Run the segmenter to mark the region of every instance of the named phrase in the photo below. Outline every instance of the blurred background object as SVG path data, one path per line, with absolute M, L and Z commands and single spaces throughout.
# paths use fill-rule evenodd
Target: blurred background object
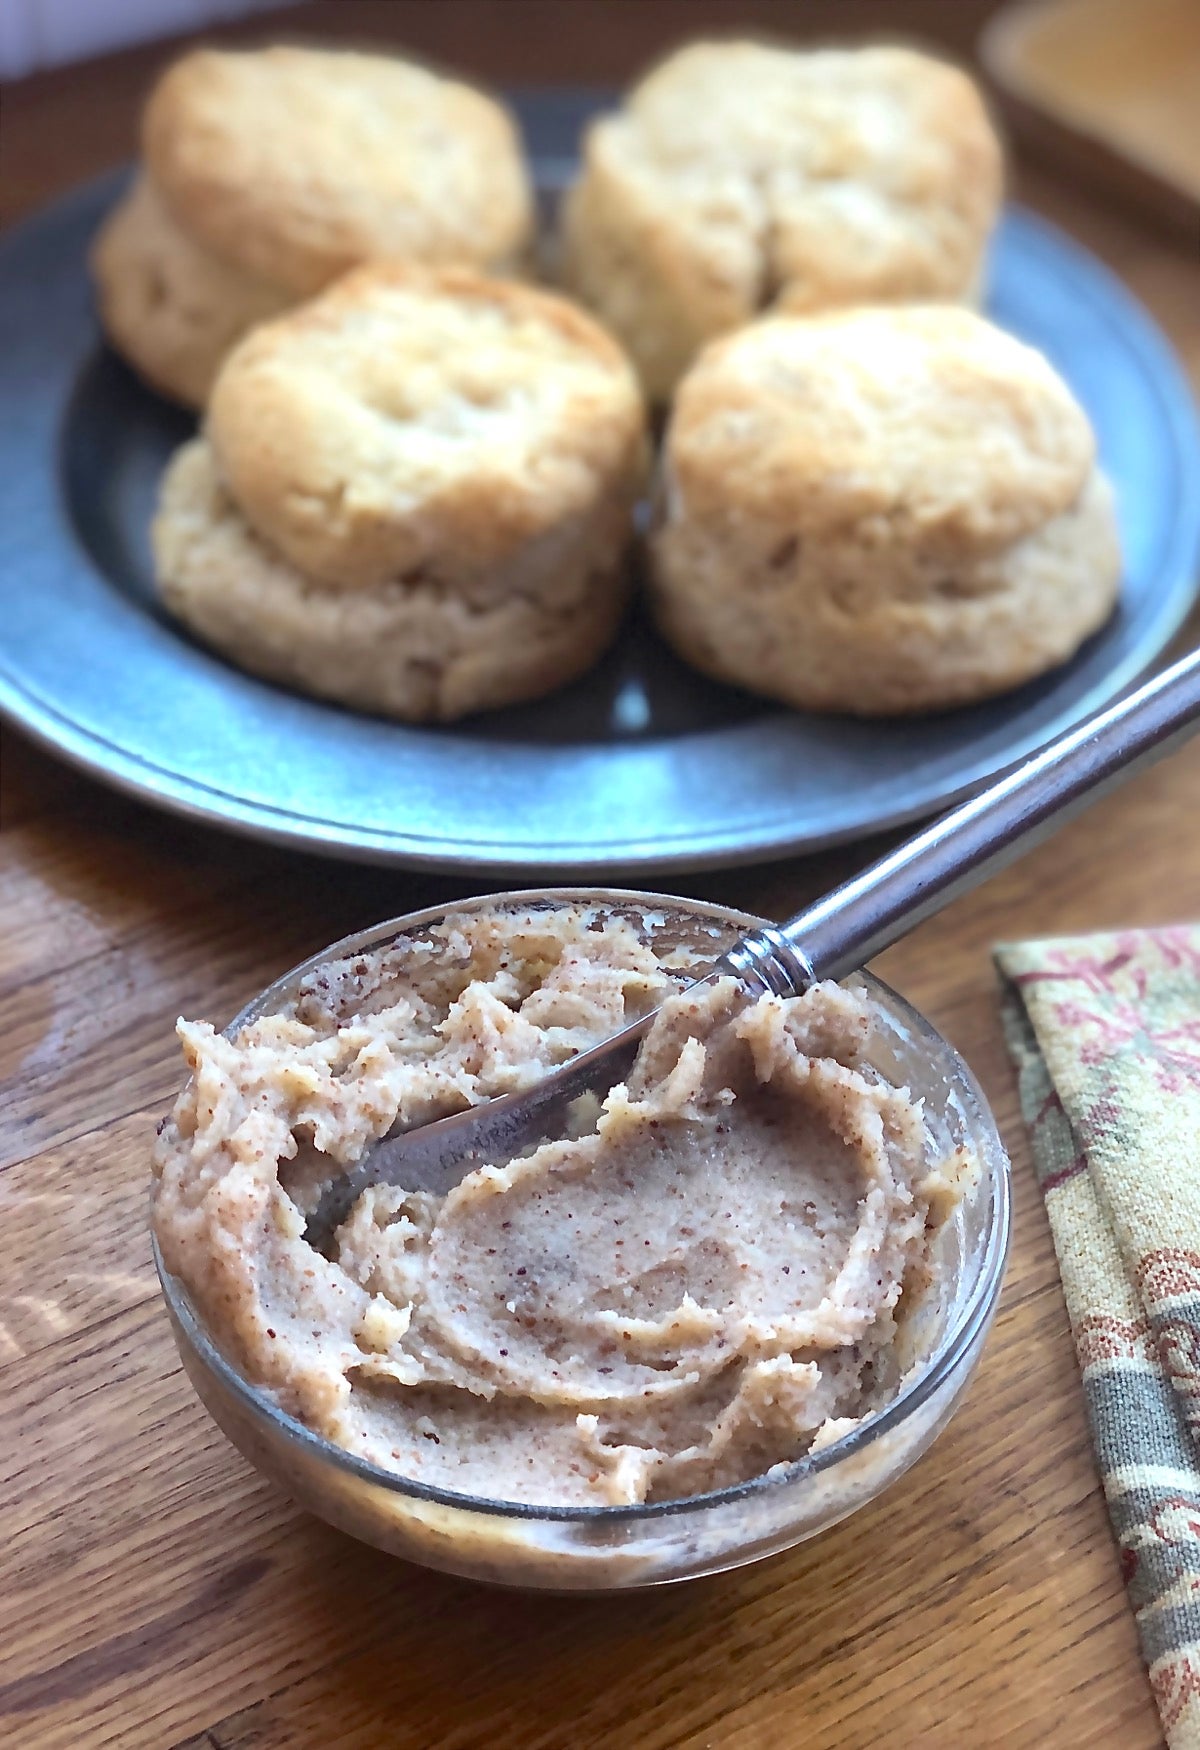
M 14 79 L 44 68 L 79 60 L 129 44 L 195 30 L 277 6 L 283 0 L 0 0 L 0 79 Z
M 1014 127 L 1032 147 L 1096 185 L 1183 229 L 1194 241 L 1200 229 L 1200 4 L 1195 0 L 1016 0 L 990 18 L 979 44 L 984 68 L 1000 92 Z

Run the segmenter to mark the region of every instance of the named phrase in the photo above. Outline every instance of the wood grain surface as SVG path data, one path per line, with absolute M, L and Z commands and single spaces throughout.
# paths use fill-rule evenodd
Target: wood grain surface
M 810 1544 L 755 1568 L 661 1592 L 595 1600 L 512 1596 L 422 1572 L 360 1547 L 298 1511 L 257 1477 L 211 1426 L 182 1376 L 156 1292 L 145 1226 L 148 1138 L 181 1078 L 171 1026 L 180 1011 L 223 1020 L 286 966 L 353 928 L 464 891 L 461 885 L 321 862 L 201 831 L 111 795 L 5 732 L 0 784 L 0 1743 L 22 1750 L 183 1745 L 230 1750 L 721 1746 L 721 1750 L 857 1750 L 878 1745 L 1144 1749 L 1161 1741 L 1092 1460 L 1057 1272 L 998 1027 L 990 945 L 1001 938 L 1192 918 L 1200 912 L 1200 743 L 1145 776 L 887 954 L 877 967 L 963 1049 L 991 1096 L 1015 1162 L 1017 1230 L 1000 1316 L 966 1404 L 932 1452 L 881 1500 Z M 818 4 L 797 0 L 343 0 L 290 10 L 255 28 L 388 37 L 497 81 L 623 79 L 660 46 L 706 28 L 754 25 L 799 34 L 915 31 L 966 52 L 989 8 L 967 0 Z M 167 51 L 161 44 L 0 91 L 0 221 L 7 222 L 133 149 L 138 96 Z M 1029 164 L 1019 166 L 1017 190 L 1110 262 L 1159 317 L 1200 381 L 1200 267 L 1194 257 Z M 826 857 L 683 880 L 677 889 L 781 916 L 878 849 L 869 845 Z

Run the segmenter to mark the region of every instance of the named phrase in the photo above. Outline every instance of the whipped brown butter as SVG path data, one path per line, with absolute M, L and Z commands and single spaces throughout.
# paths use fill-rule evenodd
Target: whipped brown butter
M 935 1275 L 931 1242 L 956 1200 L 962 1160 L 931 1160 L 919 1103 L 868 1067 L 873 1021 L 866 995 L 825 982 L 797 999 L 749 998 L 732 979 L 682 994 L 702 959 L 693 948 L 654 946 L 664 918 L 633 919 L 603 906 L 466 911 L 383 948 L 312 972 L 285 1006 L 226 1039 L 205 1023 L 179 1023 L 191 1076 L 156 1144 L 154 1224 L 166 1266 L 184 1282 L 213 1337 L 247 1378 L 315 1432 L 389 1471 L 462 1493 L 519 1503 L 608 1505 L 686 1497 L 757 1476 L 838 1438 L 895 1394 L 912 1354 L 902 1335 Z M 628 1080 L 605 1098 L 593 1131 L 549 1143 L 506 1166 L 476 1169 L 445 1197 L 382 1186 L 364 1192 L 324 1257 L 301 1237 L 323 1185 L 398 1121 L 412 1125 L 522 1086 L 662 1002 Z

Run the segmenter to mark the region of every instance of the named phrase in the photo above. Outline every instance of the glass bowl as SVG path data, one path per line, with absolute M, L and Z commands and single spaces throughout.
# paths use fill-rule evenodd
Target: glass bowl
M 935 1152 L 964 1146 L 976 1164 L 956 1214 L 938 1234 L 936 1261 L 939 1285 L 923 1305 L 914 1360 L 896 1397 L 834 1444 L 773 1474 L 709 1494 L 657 1504 L 613 1507 L 539 1507 L 470 1496 L 423 1484 L 365 1462 L 307 1429 L 246 1379 L 211 1339 L 184 1285 L 166 1270 L 155 1242 L 155 1260 L 184 1370 L 216 1423 L 249 1461 L 303 1506 L 331 1524 L 384 1551 L 455 1574 L 508 1585 L 570 1592 L 645 1587 L 721 1571 L 772 1555 L 822 1531 L 871 1500 L 912 1465 L 946 1424 L 979 1359 L 1000 1291 L 1010 1236 L 1009 1163 L 986 1100 L 965 1062 L 928 1022 L 885 985 L 867 974 L 855 974 L 877 1005 L 879 1024 L 872 1059 L 879 1072 L 923 1099 L 925 1121 Z M 654 914 L 656 944 L 664 928 L 715 957 L 736 935 L 764 921 L 727 908 L 640 891 L 564 888 L 489 895 L 411 914 L 338 942 L 276 981 L 237 1016 L 227 1032 L 281 1005 L 305 975 L 329 961 L 378 948 L 399 936 L 420 932 L 450 913 L 500 905 L 597 903 L 627 915 L 644 928 L 647 913 Z

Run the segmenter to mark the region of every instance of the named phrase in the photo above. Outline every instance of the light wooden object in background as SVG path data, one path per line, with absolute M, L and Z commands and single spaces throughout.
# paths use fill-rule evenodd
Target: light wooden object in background
M 1170 223 L 1195 242 L 1200 233 L 1200 5 L 1191 0 L 1016 0 L 991 19 L 980 43 L 983 65 L 999 90 L 1016 129 L 1096 187 Z

